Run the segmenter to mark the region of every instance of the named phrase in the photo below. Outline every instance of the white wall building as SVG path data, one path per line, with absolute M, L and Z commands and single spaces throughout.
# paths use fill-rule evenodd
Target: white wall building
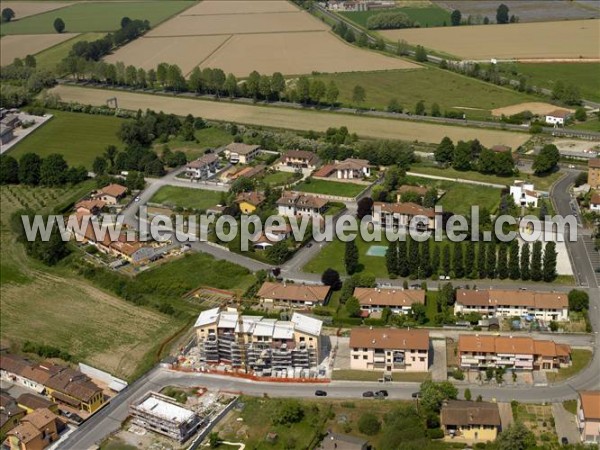
M 561 109 L 557 109 L 545 115 L 545 122 L 550 125 L 559 126 L 564 126 L 566 121 L 570 118 L 571 112 L 567 110 Z
M 539 194 L 534 190 L 534 184 L 521 181 L 515 181 L 514 185 L 510 187 L 510 194 L 513 198 L 515 202 L 518 206 L 531 207 L 537 207 Z

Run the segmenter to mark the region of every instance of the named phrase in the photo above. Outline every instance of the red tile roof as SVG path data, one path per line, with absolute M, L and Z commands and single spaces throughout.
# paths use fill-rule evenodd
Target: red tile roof
M 387 349 L 410 350 L 429 350 L 429 332 L 425 330 L 415 329 L 411 330 L 407 329 L 381 328 L 355 328 L 351 330 L 349 346 L 353 348 Z

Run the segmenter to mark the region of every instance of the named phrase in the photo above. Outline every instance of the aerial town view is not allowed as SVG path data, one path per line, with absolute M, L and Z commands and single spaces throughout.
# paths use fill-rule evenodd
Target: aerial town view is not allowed
M 321 0 L 135 0 L 53 1 L 1 0 L 0 9 L 0 447 L 11 450 L 256 449 L 388 450 L 413 449 L 546 450 L 599 448 L 600 425 L 600 3 L 586 0 Z

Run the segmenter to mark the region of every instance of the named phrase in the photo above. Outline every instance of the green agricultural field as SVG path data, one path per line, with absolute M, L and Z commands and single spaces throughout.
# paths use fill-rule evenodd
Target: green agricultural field
M 353 90 L 356 85 L 362 86 L 366 93 L 366 100 L 361 106 L 367 108 L 386 109 L 391 99 L 395 98 L 404 110 L 414 113 L 417 102 L 424 101 L 426 110 L 429 115 L 433 103 L 438 103 L 442 113 L 446 111 L 463 112 L 471 119 L 485 119 L 491 116 L 490 110 L 497 108 L 534 100 L 533 96 L 517 92 L 512 89 L 497 86 L 437 68 L 422 68 L 424 69 L 327 74 L 317 75 L 313 78 L 322 79 L 326 84 L 334 80 L 340 92 L 339 101 L 345 105 L 357 106 L 352 100 Z
M 23 140 L 10 150 L 9 154 L 17 158 L 28 152 L 36 153 L 43 157 L 55 153 L 61 153 L 70 165 L 83 165 L 90 170 L 95 158 L 103 153 L 107 145 L 119 145 L 120 141 L 117 137 L 117 133 L 123 120 L 117 117 L 93 115 L 50 110 L 46 112 L 55 115 L 52 119 Z
M 38 68 L 49 70 L 54 70 L 60 61 L 67 57 L 74 44 L 78 42 L 85 41 L 90 42 L 101 38 L 106 34 L 102 33 L 83 33 L 69 40 L 47 49 L 35 55 L 36 62 Z
M 396 8 L 389 10 L 377 10 L 353 12 L 341 12 L 340 14 L 366 29 L 368 17 L 384 12 L 401 12 L 406 14 L 412 20 L 419 23 L 421 27 L 432 27 L 443 26 L 451 22 L 449 12 L 435 5 L 423 7 L 408 7 Z
M 55 33 L 53 25 L 56 18 L 60 18 L 66 23 L 65 32 L 75 33 L 102 32 L 114 31 L 120 28 L 120 22 L 122 18 L 127 16 L 133 19 L 149 20 L 152 27 L 196 3 L 193 2 L 176 0 L 171 1 L 103 2 L 88 2 L 76 3 L 67 7 L 28 17 L 1 25 L 0 30 L 1 34 L 32 34 Z
M 0 255 L 1 280 L 0 287 L 0 335 L 3 345 L 18 349 L 26 341 L 55 346 L 73 355 L 75 360 L 85 362 L 124 378 L 129 378 L 137 372 L 141 364 L 148 360 L 153 364 L 158 346 L 176 332 L 183 325 L 182 321 L 147 308 L 134 305 L 101 290 L 72 273 L 67 265 L 60 264 L 55 267 L 48 267 L 27 256 L 22 245 L 17 243 L 10 227 L 10 217 L 16 210 L 27 207 L 42 213 L 49 213 L 57 206 L 73 202 L 90 192 L 95 186 L 94 180 L 73 187 L 51 188 L 15 186 L 3 186 L 0 195 L 0 231 L 2 251 Z
M 533 63 L 529 64 L 523 63 L 508 63 L 500 65 L 501 70 L 517 77 L 519 73 L 525 75 L 531 84 L 540 87 L 552 89 L 557 81 L 561 81 L 566 84 L 572 84 L 578 87 L 583 98 L 593 101 L 600 102 L 600 63 Z
M 194 209 L 205 210 L 220 203 L 221 196 L 220 192 L 199 189 L 171 186 L 162 186 L 150 200 L 151 203 L 159 203 L 166 206 L 186 208 L 187 209 Z
M 311 179 L 310 182 L 305 181 L 294 186 L 294 190 L 304 192 L 318 194 L 325 194 L 346 197 L 354 197 L 361 193 L 367 186 L 358 184 L 338 182 L 318 179 Z

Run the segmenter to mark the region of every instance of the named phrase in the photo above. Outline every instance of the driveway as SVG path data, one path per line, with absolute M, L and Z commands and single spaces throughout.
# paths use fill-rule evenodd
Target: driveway
M 432 377 L 433 381 L 443 381 L 447 380 L 447 369 L 446 346 L 446 339 L 435 339 L 432 340 L 433 354 L 433 363 L 431 369 Z
M 569 443 L 573 444 L 579 442 L 580 438 L 576 422 L 576 416 L 567 411 L 563 406 L 562 403 L 552 403 L 552 411 L 555 422 L 556 433 L 557 433 L 559 440 L 563 437 L 567 438 Z

